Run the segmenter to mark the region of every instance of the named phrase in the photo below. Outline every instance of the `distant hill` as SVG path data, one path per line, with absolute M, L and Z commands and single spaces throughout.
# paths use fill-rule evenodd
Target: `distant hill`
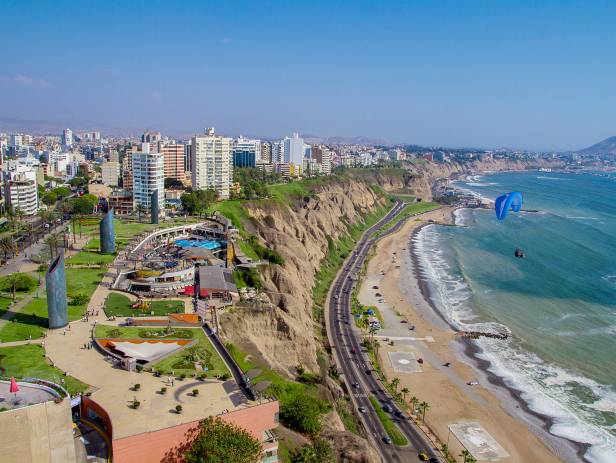
M 607 155 L 616 156 L 616 136 L 612 136 L 602 141 L 587 148 L 577 151 L 578 154 L 585 155 Z

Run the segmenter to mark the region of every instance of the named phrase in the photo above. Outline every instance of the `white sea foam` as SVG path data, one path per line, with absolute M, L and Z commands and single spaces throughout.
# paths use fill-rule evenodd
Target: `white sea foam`
M 551 180 L 564 181 L 569 179 L 558 177 L 540 176 L 535 177 L 538 179 L 547 180 Z
M 507 341 L 482 338 L 476 342 L 481 348 L 480 357 L 489 362 L 489 371 L 503 379 L 508 386 L 519 391 L 522 398 L 534 412 L 550 417 L 554 421 L 549 431 L 555 435 L 590 446 L 584 458 L 594 463 L 612 463 L 616 461 L 616 438 L 610 431 L 610 426 L 602 422 L 598 412 L 616 414 L 616 390 L 544 361 L 536 355 L 521 348 L 516 340 L 510 337 Z M 459 329 L 483 331 L 502 331 L 503 326 L 497 323 L 473 323 L 476 319 L 471 302 L 472 293 L 463 276 L 453 271 L 440 241 L 439 226 L 432 225 L 422 229 L 414 238 L 413 243 L 422 277 L 426 279 L 431 291 L 432 301 L 447 320 Z M 602 327 L 603 333 L 612 333 L 616 326 Z M 456 215 L 456 221 L 465 219 L 463 210 Z

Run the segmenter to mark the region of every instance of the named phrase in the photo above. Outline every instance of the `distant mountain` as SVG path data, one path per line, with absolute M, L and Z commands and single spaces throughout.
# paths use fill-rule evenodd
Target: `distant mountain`
M 325 137 L 309 134 L 302 134 L 302 138 L 308 143 L 321 143 L 329 145 L 349 145 L 353 144 L 362 145 L 382 145 L 387 146 L 392 144 L 385 139 L 374 138 L 363 136 L 349 137 L 341 136 Z
M 592 155 L 590 156 L 599 155 L 607 155 L 616 156 L 616 136 L 612 136 L 602 141 L 587 148 L 577 151 L 578 154 L 585 155 Z

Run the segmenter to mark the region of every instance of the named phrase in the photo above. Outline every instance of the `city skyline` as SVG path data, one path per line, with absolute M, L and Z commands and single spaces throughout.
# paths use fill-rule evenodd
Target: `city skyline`
M 616 98 L 611 88 L 616 66 L 605 59 L 616 44 L 610 25 L 616 6 L 597 2 L 584 6 L 560 2 L 485 5 L 477 2 L 426 4 L 388 2 L 387 9 L 361 2 L 303 5 L 278 3 L 199 6 L 191 1 L 172 8 L 164 3 L 137 3 L 126 6 L 65 1 L 47 5 L 33 2 L 7 3 L 0 7 L 3 17 L 28 17 L 29 28 L 20 27 L 21 21 L 8 21 L 4 28 L 7 67 L 0 73 L 0 94 L 5 102 L 0 120 L 48 121 L 58 127 L 130 129 L 136 133 L 148 128 L 179 134 L 201 133 L 203 127 L 214 125 L 220 133 L 276 138 L 294 132 L 323 136 L 367 137 L 397 143 L 413 143 L 430 146 L 556 150 L 578 150 L 616 133 L 612 123 Z

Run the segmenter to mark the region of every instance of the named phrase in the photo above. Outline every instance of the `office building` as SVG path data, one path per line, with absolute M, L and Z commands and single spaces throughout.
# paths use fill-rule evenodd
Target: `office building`
M 158 201 L 159 204 L 164 204 L 164 156 L 160 153 L 150 153 L 149 143 L 142 143 L 142 150 L 132 154 L 133 182 L 133 202 L 135 209 L 140 207 L 145 211 L 149 211 L 151 203 L 151 196 L 153 191 L 157 191 Z
M 243 138 L 241 135 L 238 139 L 234 140 L 232 145 L 233 167 L 256 167 L 256 164 L 261 161 L 261 144 L 260 140 L 254 140 Z
M 191 161 L 192 187 L 195 189 L 214 189 L 217 193 L 219 199 L 228 199 L 230 195 L 230 187 L 232 182 L 233 172 L 231 154 L 231 139 L 226 137 L 215 135 L 213 128 L 209 128 L 204 135 L 193 137 L 191 141 Z
M 186 180 L 185 160 L 185 148 L 184 144 L 174 143 L 162 145 L 159 151 L 164 155 L 164 178 L 171 178 L 183 182 Z
M 120 174 L 120 166 L 118 162 L 112 161 L 110 162 L 106 162 L 101 165 L 101 175 L 102 183 L 109 186 L 118 186 L 118 182 Z
M 275 164 L 279 164 L 284 162 L 284 143 L 281 141 L 277 142 L 273 142 L 271 145 L 271 163 Z

